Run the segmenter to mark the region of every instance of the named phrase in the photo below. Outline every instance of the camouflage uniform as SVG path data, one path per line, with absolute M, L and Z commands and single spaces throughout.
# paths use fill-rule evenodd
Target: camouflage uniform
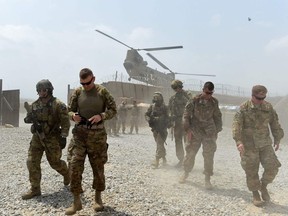
M 68 135 L 70 126 L 70 122 L 66 105 L 58 99 L 52 96 L 52 91 L 50 98 L 46 104 L 40 98 L 31 104 L 30 110 L 24 120 L 27 123 L 33 123 L 31 127 L 31 131 L 33 134 L 32 139 L 29 146 L 27 164 L 31 186 L 30 193 L 25 194 L 21 197 L 24 199 L 29 199 L 33 197 L 37 191 L 41 194 L 40 186 L 41 176 L 41 169 L 40 165 L 44 150 L 45 151 L 46 157 L 51 167 L 63 176 L 65 185 L 69 184 L 69 175 L 67 166 L 65 161 L 61 160 L 62 153 L 61 144 L 60 146 L 61 139 L 65 141 L 64 146 L 66 143 L 66 138 Z M 39 82 L 49 82 L 53 90 L 51 83 L 47 80 L 43 80 Z
M 157 92 L 154 95 L 153 104 L 151 105 L 150 106 L 145 114 L 145 118 L 148 122 L 152 132 L 153 132 L 153 136 L 157 146 L 156 149 L 156 160 L 152 165 L 156 167 L 157 168 L 159 164 L 159 159 L 163 158 L 163 162 L 165 165 L 166 161 L 166 150 L 164 144 L 166 140 L 168 134 L 167 129 L 169 125 L 169 119 L 168 108 L 164 103 L 163 98 L 161 93 Z
M 88 92 L 87 92 L 81 87 L 76 89 L 71 96 L 69 106 L 69 114 L 72 119 L 73 114 L 77 113 L 81 116 L 87 119 L 94 115 L 101 115 L 102 121 L 97 124 L 90 125 L 91 127 L 84 124 L 76 124 L 72 131 L 73 136 L 68 148 L 68 158 L 71 175 L 71 181 L 70 190 L 74 195 L 78 195 L 83 192 L 82 185 L 82 174 L 84 170 L 84 165 L 86 156 L 87 154 L 93 171 L 93 188 L 98 191 L 105 191 L 105 184 L 104 165 L 107 161 L 107 151 L 108 147 L 107 140 L 107 136 L 103 121 L 110 119 L 116 114 L 116 105 L 114 99 L 108 91 L 102 85 L 95 84 L 95 88 Z
M 186 155 L 183 164 L 185 173 L 189 173 L 193 169 L 196 155 L 202 143 L 203 147 L 204 167 L 204 172 L 205 176 L 209 177 L 213 175 L 214 154 L 217 148 L 216 143 L 217 135 L 222 129 L 222 115 L 216 98 L 212 97 L 210 99 L 206 100 L 202 98 L 201 94 L 194 98 L 189 100 L 185 108 L 183 116 L 183 123 L 188 126 L 193 136 L 187 141 L 185 149 L 186 149 Z
M 189 99 L 187 92 L 181 89 L 182 90 L 177 92 L 172 96 L 169 101 L 169 109 L 171 118 L 173 121 L 173 130 L 175 142 L 176 151 L 176 155 L 179 161 L 179 165 L 182 164 L 184 157 L 183 138 L 184 134 L 182 120 L 184 109 Z
M 126 125 L 127 111 L 126 102 L 124 101 L 120 104 L 119 105 L 117 111 L 118 123 L 117 128 L 117 132 L 118 134 L 122 125 L 122 133 L 125 134 Z
M 136 101 L 132 103 L 134 104 L 133 105 L 131 109 L 131 113 L 130 126 L 130 133 L 131 135 L 135 126 L 135 131 L 137 135 L 138 133 L 138 129 L 139 119 L 140 111 L 138 106 L 137 105 Z
M 269 125 L 274 139 L 274 143 L 280 143 L 280 141 L 284 135 L 283 131 L 278 121 L 278 116 L 270 103 L 265 101 L 261 104 L 254 105 L 250 99 L 241 105 L 239 111 L 235 114 L 233 124 L 233 138 L 237 144 L 244 143 L 245 150 L 241 158 L 241 165 L 246 174 L 247 185 L 249 190 L 252 191 L 260 190 L 261 186 L 261 183 L 266 185 L 273 181 L 278 172 L 278 169 L 281 165 L 277 158 L 272 146 L 272 141 L 269 135 Z M 263 167 L 264 171 L 260 182 L 258 173 L 260 162 Z

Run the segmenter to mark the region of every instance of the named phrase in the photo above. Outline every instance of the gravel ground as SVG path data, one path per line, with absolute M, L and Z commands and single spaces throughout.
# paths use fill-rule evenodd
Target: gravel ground
M 245 174 L 240 165 L 240 159 L 231 135 L 231 129 L 226 128 L 219 134 L 217 151 L 215 157 L 215 173 L 211 181 L 214 186 L 214 190 L 208 191 L 204 189 L 203 160 L 200 150 L 197 156 L 195 166 L 185 184 L 179 184 L 178 180 L 183 171 L 173 167 L 177 162 L 174 145 L 170 137 L 167 141 L 167 156 L 168 164 L 165 168 L 160 165 L 159 169 L 152 169 L 150 164 L 155 154 L 155 145 L 150 128 L 140 128 L 140 135 L 122 135 L 108 138 L 109 148 L 109 160 L 106 166 L 106 182 L 107 188 L 103 194 L 103 201 L 105 205 L 104 211 L 95 213 L 92 208 L 94 192 L 91 187 L 92 181 L 92 171 L 87 159 L 86 168 L 83 175 L 83 186 L 85 191 L 82 197 L 83 209 L 74 215 L 135 215 L 139 216 L 156 215 L 170 216 L 183 215 L 242 215 L 288 215 L 287 180 L 288 173 L 287 166 L 287 146 L 283 144 L 277 154 L 282 164 L 280 171 L 273 184 L 269 185 L 269 189 L 272 201 L 259 208 L 254 206 L 251 202 L 251 195 L 246 186 Z M 62 177 L 50 167 L 44 155 L 42 162 L 42 196 L 25 201 L 21 199 L 21 195 L 29 188 L 28 173 L 26 166 L 26 162 L 28 147 L 31 136 L 28 125 L 20 124 L 20 128 L 0 128 L 0 178 L 1 182 L 0 187 L 1 194 L 0 199 L 0 215 L 21 215 L 25 216 L 40 215 L 47 216 L 64 215 L 65 209 L 70 206 L 73 199 L 68 187 L 64 187 Z M 66 148 L 63 152 L 63 157 L 66 161 Z

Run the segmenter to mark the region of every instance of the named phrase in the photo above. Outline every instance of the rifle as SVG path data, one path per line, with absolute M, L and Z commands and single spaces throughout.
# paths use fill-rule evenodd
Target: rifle
M 24 108 L 25 108 L 27 112 L 27 116 L 24 118 L 24 122 L 27 123 L 32 123 L 31 130 L 32 134 L 33 133 L 37 132 L 36 133 L 40 140 L 42 144 L 44 144 L 43 141 L 45 137 L 41 123 L 39 122 L 38 121 L 36 116 L 32 109 L 31 104 L 30 106 L 28 102 L 24 102 Z

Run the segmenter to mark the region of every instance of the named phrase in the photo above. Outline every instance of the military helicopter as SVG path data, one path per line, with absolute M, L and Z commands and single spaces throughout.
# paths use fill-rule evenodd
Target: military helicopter
M 174 80 L 176 74 L 192 75 L 197 76 L 214 76 L 216 75 L 200 74 L 194 74 L 176 73 L 172 71 L 166 66 L 157 59 L 151 54 L 147 52 L 147 55 L 151 58 L 163 68 L 169 71 L 169 73 L 165 73 L 149 67 L 147 61 L 144 61 L 143 57 L 139 53 L 138 51 L 154 51 L 161 50 L 176 49 L 183 48 L 183 46 L 175 46 L 163 47 L 149 48 L 135 49 L 132 47 L 103 32 L 99 30 L 94 30 L 103 35 L 129 48 L 127 52 L 126 57 L 123 64 L 129 76 L 130 76 L 128 80 L 134 79 L 154 86 L 160 86 L 167 87 L 171 85 L 172 80 Z

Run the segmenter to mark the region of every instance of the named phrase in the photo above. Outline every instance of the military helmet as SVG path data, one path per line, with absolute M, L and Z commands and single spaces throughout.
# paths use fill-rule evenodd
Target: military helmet
M 173 80 L 171 83 L 171 87 L 172 89 L 183 88 L 183 82 L 179 80 Z
M 38 92 L 44 89 L 47 89 L 48 93 L 52 94 L 54 89 L 52 83 L 47 79 L 43 79 L 39 81 L 36 85 L 36 91 Z
M 152 102 L 155 103 L 162 103 L 164 101 L 163 96 L 161 92 L 155 92 L 154 91 L 153 98 Z

